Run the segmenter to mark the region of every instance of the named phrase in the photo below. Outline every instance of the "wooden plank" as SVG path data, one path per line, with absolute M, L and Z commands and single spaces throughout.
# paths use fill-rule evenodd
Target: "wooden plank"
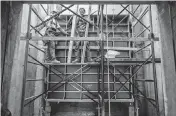
M 33 36 L 31 40 L 29 41 L 34 41 L 47 40 L 51 40 L 64 41 L 69 40 L 73 41 L 77 40 L 82 41 L 98 41 L 102 40 L 98 37 L 41 37 Z M 151 40 L 146 37 L 130 37 L 132 38 L 126 37 L 109 37 L 108 40 L 111 41 L 116 41 L 123 42 L 128 41 L 126 42 L 131 41 L 137 42 L 140 41 L 138 42 L 143 41 L 149 41 Z M 154 41 L 159 41 L 159 38 L 157 37 L 155 37 Z M 25 40 L 25 37 L 23 36 L 21 36 L 21 40 Z M 103 40 L 106 41 L 106 39 Z
M 102 73 L 82 73 L 82 75 L 97 75 Z M 72 73 L 65 73 L 65 75 L 69 75 L 74 74 Z M 114 73 L 114 74 L 118 75 L 122 75 L 119 73 Z M 50 73 L 50 75 L 56 75 L 54 73 Z M 130 73 L 125 73 L 125 75 L 130 75 Z M 56 74 L 60 75 L 58 74 L 63 75 L 60 73 L 56 73 Z M 108 73 L 103 73 L 106 75 L 108 75 Z M 84 83 L 90 83 L 88 82 L 81 82 Z M 73 73 L 75 74 L 79 74 L 81 73 Z M 96 83 L 98 82 L 94 82 L 92 83 Z M 120 82 L 115 82 L 118 83 Z M 79 82 L 78 81 L 78 83 L 79 83 Z M 113 83 L 114 83 L 114 82 L 113 81 Z
M 123 51 L 130 51 L 128 50 L 132 51 L 136 51 L 140 49 L 141 48 L 137 48 L 123 47 L 108 47 L 108 49 L 116 50 Z M 68 49 L 68 46 L 57 46 L 56 49 Z M 99 46 L 90 46 L 90 49 L 94 50 L 98 50 L 99 48 Z M 142 49 L 145 50 L 150 50 L 148 48 L 144 48 L 146 49 Z M 80 49 L 83 49 L 83 47 L 80 47 Z M 107 49 L 107 47 L 104 47 L 104 49 Z M 75 47 L 76 46 L 73 46 L 73 50 Z
M 136 1 L 130 0 L 51 0 L 53 1 L 43 0 L 35 1 L 23 0 L 22 2 L 26 4 L 32 4 L 30 3 L 37 4 L 155 4 L 158 2 L 154 1 L 146 1 L 134 0 Z
M 72 26 L 71 33 L 71 37 L 74 37 L 75 36 L 76 22 L 77 17 L 78 16 L 74 15 L 72 21 Z M 70 63 L 71 61 L 72 52 L 73 48 L 73 41 L 70 41 L 68 54 L 67 63 Z M 78 4 L 77 6 L 77 14 L 78 12 Z
M 85 59 L 86 49 L 86 48 L 88 41 L 84 41 L 83 50 L 81 57 L 81 63 L 83 63 Z M 89 23 L 87 21 L 86 28 L 85 37 L 88 37 L 89 25 Z M 91 5 L 89 5 L 88 19 L 88 21 L 90 21 L 90 17 L 91 9 Z
M 101 65 L 97 62 L 93 63 L 42 63 L 45 65 L 52 65 L 63 66 L 67 65 L 68 66 L 76 66 L 87 65 L 87 64 L 92 66 L 96 65 L 94 66 Z M 136 65 L 136 63 L 112 63 L 113 66 L 119 65 L 117 66 L 123 66 Z M 107 65 L 107 63 L 104 64 Z
M 154 80 L 148 79 L 135 79 L 135 81 L 139 81 L 146 82 L 154 82 Z
M 45 99 L 49 102 L 94 102 L 92 100 L 88 99 Z M 134 102 L 134 99 L 118 99 L 114 100 L 116 99 L 111 99 L 111 102 Z M 107 100 L 109 99 L 104 99 L 105 102 L 109 101 Z M 94 100 L 98 102 L 98 99 L 94 99 Z
M 146 61 L 146 59 L 145 58 L 141 59 L 131 58 L 112 58 L 108 60 L 112 62 L 112 65 L 123 65 L 121 66 L 128 65 L 133 65 L 138 63 L 142 63 Z M 42 64 L 49 65 L 87 65 L 85 64 L 92 65 L 99 65 L 99 63 L 98 62 L 95 62 L 91 63 L 44 63 Z M 159 58 L 155 58 L 155 62 L 157 63 L 161 63 L 161 59 Z M 146 63 L 151 63 L 151 58 L 150 60 Z M 106 63 L 105 61 L 105 65 L 108 65 Z
M 141 59 L 133 58 L 110 58 L 109 61 L 116 62 L 129 63 L 142 63 L 146 61 L 146 59 L 145 58 Z M 161 63 L 161 59 L 159 58 L 155 58 L 155 62 L 157 63 Z M 151 63 L 151 58 L 150 60 L 146 63 Z

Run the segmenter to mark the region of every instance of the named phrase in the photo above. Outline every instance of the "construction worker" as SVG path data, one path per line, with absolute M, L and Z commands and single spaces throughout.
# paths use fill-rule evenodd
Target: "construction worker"
M 77 29 L 76 27 L 77 30 L 76 31 L 79 37 L 85 37 L 86 26 L 87 22 L 81 18 L 78 18 L 77 23 L 77 27 L 76 25 Z M 79 49 L 81 45 L 83 42 L 84 41 L 75 41 L 76 44 L 75 49 L 75 53 L 76 59 L 73 61 L 71 62 L 74 63 L 80 62 L 80 53 Z M 89 46 L 89 42 L 87 42 L 86 49 L 86 53 L 88 62 L 93 62 L 93 59 L 91 58 L 91 54 Z M 84 8 L 80 8 L 79 11 L 80 15 L 84 18 L 86 18 L 85 15 L 85 9 Z
M 57 22 L 59 16 L 56 17 L 52 19 L 51 19 L 42 26 L 46 26 L 45 35 L 46 36 L 55 37 L 53 36 L 66 35 L 70 35 L 67 32 L 62 29 L 58 22 L 58 20 Z M 48 62 L 54 62 L 59 63 L 61 62 L 57 60 L 56 57 L 55 53 L 56 45 L 56 41 L 48 40 L 46 40 L 42 42 L 44 42 L 44 43 L 47 47 L 46 53 L 46 57 L 45 61 Z M 57 13 L 56 11 L 52 11 L 50 16 L 48 16 L 44 19 L 46 20 Z M 42 28 L 41 26 L 40 28 Z

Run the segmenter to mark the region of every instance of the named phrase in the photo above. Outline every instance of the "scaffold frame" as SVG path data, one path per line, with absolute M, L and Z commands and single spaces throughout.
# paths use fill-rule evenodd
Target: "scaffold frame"
M 111 115 L 111 110 L 110 106 L 111 102 L 128 102 L 133 103 L 137 100 L 135 96 L 141 96 L 139 95 L 135 95 L 139 93 L 156 108 L 157 115 L 160 116 L 159 110 L 158 97 L 157 85 L 156 70 L 156 63 L 160 62 L 160 58 L 158 61 L 155 57 L 154 46 L 154 41 L 158 41 L 158 38 L 154 37 L 153 32 L 152 21 L 151 8 L 151 4 L 142 12 L 141 17 L 138 18 L 134 16 L 135 11 L 139 8 L 140 5 L 132 12 L 127 9 L 129 5 L 125 6 L 120 4 L 123 8 L 121 12 L 116 16 L 120 15 L 124 11 L 128 11 L 129 15 L 135 18 L 136 20 L 132 26 L 132 34 L 134 26 L 138 23 L 145 27 L 144 31 L 140 32 L 137 36 L 128 34 L 128 37 L 108 37 L 108 26 L 110 23 L 108 25 L 107 11 L 105 16 L 106 18 L 106 38 L 103 37 L 103 19 L 104 15 L 103 12 L 103 8 L 108 7 L 104 4 L 99 4 L 99 10 L 97 16 L 97 24 L 93 24 L 89 21 L 81 16 L 70 9 L 73 5 L 73 4 L 67 7 L 62 4 L 60 5 L 65 8 L 47 20 L 43 20 L 30 4 L 29 11 L 28 23 L 28 27 L 26 37 L 21 37 L 21 41 L 26 41 L 24 70 L 22 99 L 21 110 L 21 116 L 23 116 L 23 107 L 31 103 L 36 99 L 45 94 L 46 96 L 49 92 L 53 92 L 59 88 L 68 84 L 77 90 L 72 92 L 79 92 L 81 93 L 79 101 L 75 99 L 66 101 L 65 96 L 66 93 L 64 88 L 64 99 L 50 99 L 47 101 L 52 102 L 64 101 L 67 102 L 83 102 L 82 95 L 86 96 L 89 100 L 84 101 L 95 102 L 99 109 L 99 116 L 105 116 L 105 104 L 109 102 L 109 116 Z M 93 60 L 100 60 L 99 62 L 93 63 L 86 63 L 82 62 L 77 64 L 67 63 L 56 64 L 44 63 L 41 62 L 28 53 L 29 45 L 35 48 L 41 52 L 46 52 L 36 46 L 30 43 L 30 41 L 50 40 L 71 41 L 79 40 L 80 41 L 95 41 L 96 38 L 100 43 L 100 47 L 92 48 L 100 51 L 101 55 Z M 60 14 L 66 10 L 68 10 L 91 25 L 92 25 L 100 32 L 100 37 L 60 37 L 62 38 L 54 37 L 44 37 L 36 28 Z M 40 65 L 47 69 L 48 73 L 52 73 L 62 80 L 54 83 L 54 86 L 48 88 L 41 94 L 36 96 L 32 96 L 28 98 L 24 98 L 25 94 L 25 83 L 28 81 L 43 81 L 43 79 L 35 80 L 26 80 L 27 66 L 27 62 L 36 65 Z M 148 63 L 152 63 L 153 71 L 153 81 L 149 80 L 154 83 L 155 99 L 147 98 L 145 94 L 141 91 L 137 87 L 134 82 L 134 77 L 143 66 Z M 78 75 L 82 75 L 84 71 L 88 70 L 95 65 L 100 68 L 97 74 L 99 76 L 97 81 L 98 85 L 98 91 L 92 91 L 88 89 L 83 85 L 83 81 L 79 82 L 73 81 Z M 117 47 L 116 50 L 129 50 L 129 58 L 124 58 L 104 59 L 104 51 L 112 48 L 108 46 L 108 41 L 124 41 L 128 43 L 128 49 Z M 134 59 L 131 55 L 131 51 L 136 51 L 133 53 L 138 53 L 150 46 L 151 48 L 151 54 L 148 58 L 144 59 Z M 67 67 L 69 65 L 79 65 L 80 67 L 75 72 L 67 74 L 66 67 L 65 72 L 63 73 L 58 70 L 54 68 L 54 65 L 63 65 Z M 119 93 L 123 87 L 129 92 L 131 96 L 130 99 L 119 99 L 114 96 Z M 133 42 L 135 43 L 137 41 L 150 41 L 151 43 L 141 48 L 134 48 L 134 46 L 130 47 L 130 43 Z M 35 26 L 35 27 L 31 25 L 31 12 L 34 12 L 41 21 L 41 23 Z M 145 25 L 139 20 L 146 14 L 147 10 L 149 12 L 150 22 L 150 26 Z M 128 63 L 125 72 L 122 72 L 118 69 L 114 67 L 116 66 L 123 65 L 123 63 Z M 110 90 L 110 84 L 118 84 L 122 84 L 117 90 L 113 91 Z M 36 31 L 41 37 L 35 37 L 31 36 L 30 27 Z M 146 30 L 150 31 L 150 36 L 146 38 L 147 37 L 138 37 Z M 108 82 L 105 82 L 104 76 L 106 73 L 108 76 Z M 129 68 L 130 77 L 126 77 L 126 72 Z M 32 58 L 36 62 L 29 62 L 28 57 Z M 117 27 L 125 18 L 123 18 L 117 25 L 113 27 L 113 29 Z M 108 89 L 106 92 L 104 88 L 105 84 L 108 84 Z M 113 78 L 113 82 L 110 82 L 110 74 Z M 111 67 L 115 70 L 112 73 L 109 69 Z M 126 83 L 129 83 L 131 90 L 127 86 L 126 88 Z M 73 85 L 74 84 L 78 85 L 82 89 L 80 89 Z M 124 82 L 120 81 L 122 77 L 126 80 Z M 132 73 L 132 69 L 137 68 L 135 72 Z M 108 94 L 108 99 L 105 99 L 105 94 Z M 105 47 L 103 42 L 107 42 L 107 46 Z M 57 70 L 59 74 L 52 70 L 52 69 Z M 115 75 L 116 73 L 120 75 L 120 78 Z M 110 93 L 114 93 L 112 97 L 110 97 Z M 46 14 L 47 14 L 46 10 L 42 7 Z M 24 102 L 27 100 L 31 100 L 26 103 Z M 133 89 L 138 92 L 136 94 Z M 130 29 L 129 24 L 127 29 Z M 99 93 L 96 96 L 95 92 Z M 107 70 L 107 73 L 104 71 Z M 114 1 L 110 1 L 113 3 Z M 87 68 L 84 70 L 82 69 Z M 113 23 L 113 21 L 110 22 Z

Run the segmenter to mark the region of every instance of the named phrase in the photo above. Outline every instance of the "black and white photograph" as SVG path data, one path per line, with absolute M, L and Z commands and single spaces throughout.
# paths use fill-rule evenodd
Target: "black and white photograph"
M 1 83 L 0 116 L 176 116 L 176 0 L 169 1 L 163 0 L 67 0 L 1 0 L 1 24 L 1 47 L 0 45 L 1 53 L 1 76 L 0 81 Z

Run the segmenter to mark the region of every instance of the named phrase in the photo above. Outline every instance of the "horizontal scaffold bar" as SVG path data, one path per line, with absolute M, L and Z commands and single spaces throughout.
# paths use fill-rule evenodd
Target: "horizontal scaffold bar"
M 42 63 L 45 65 L 55 65 L 62 66 L 66 65 L 68 66 L 79 65 L 77 66 L 81 65 L 79 66 L 84 65 L 92 65 L 90 66 L 95 65 L 95 66 L 100 65 L 98 62 L 94 62 L 92 63 Z M 136 65 L 136 63 L 113 63 L 114 66 L 118 65 L 119 66 L 123 66 Z M 107 63 L 104 64 L 107 65 Z
M 146 61 L 146 59 L 144 58 L 139 59 L 137 58 L 109 58 L 109 61 L 113 62 L 124 63 L 142 63 Z M 155 62 L 157 63 L 161 63 L 161 59 L 159 58 L 155 58 Z M 150 58 L 147 63 L 151 63 L 152 61 Z
M 82 73 L 82 75 L 95 75 L 100 74 L 102 73 Z M 124 73 L 124 75 L 130 75 L 132 73 Z M 119 75 L 121 74 L 116 72 L 112 74 Z M 65 75 L 69 75 L 73 73 L 64 73 Z M 48 74 L 54 75 L 54 73 L 50 73 Z M 106 75 L 110 73 L 104 73 Z M 75 73 L 75 75 L 78 74 L 80 73 Z M 60 74 L 62 73 L 58 73 L 56 74 Z
M 65 90 L 67 91 L 48 91 L 48 93 L 64 93 L 62 92 L 71 93 L 80 93 L 80 91 L 69 91 Z M 119 91 L 119 93 L 129 93 L 129 91 Z M 88 91 L 94 93 L 98 93 L 98 91 Z M 81 91 L 81 93 L 87 93 L 87 91 Z M 105 91 L 108 92 L 117 92 L 115 91 Z
M 76 83 L 89 84 L 98 84 L 98 82 L 78 82 Z M 108 82 L 111 84 L 117 83 L 115 84 L 124 83 L 126 82 Z M 56 82 L 49 82 L 47 83 L 54 84 L 58 82 Z M 75 83 L 73 82 L 67 82 L 73 84 Z M 103 82 L 106 84 L 107 84 L 109 83 L 107 82 Z M 129 82 L 126 83 L 129 84 Z M 61 82 L 64 83 L 66 82 Z M 96 92 L 98 91 L 93 91 Z M 130 91 L 125 91 L 128 92 Z M 72 90 L 72 92 L 73 92 L 73 91 Z M 78 92 L 79 92 L 79 91 L 78 90 Z M 85 92 L 86 92 L 86 91 L 85 90 Z M 91 91 L 90 90 L 90 92 L 91 92 Z
M 142 63 L 146 61 L 146 59 L 144 58 L 140 59 L 134 58 L 109 58 L 109 61 L 113 62 L 112 63 L 112 65 L 122 65 L 120 66 L 127 65 L 135 65 L 137 63 Z M 93 65 L 99 65 L 99 63 L 97 62 L 92 62 L 88 63 L 44 63 L 42 64 L 49 65 L 86 65 L 84 64 Z M 159 58 L 155 58 L 155 62 L 157 63 L 161 63 L 161 59 Z M 152 59 L 149 59 L 146 64 L 149 63 L 153 62 L 150 60 Z M 105 60 L 105 64 L 106 66 L 106 62 Z
M 76 40 L 83 41 L 99 41 L 102 39 L 98 37 L 48 37 L 44 36 L 46 37 L 41 37 L 33 36 L 31 40 L 29 41 L 33 41 L 48 40 L 63 41 L 69 41 L 67 40 L 76 41 Z M 123 41 L 121 42 L 125 41 L 123 42 L 128 41 L 150 41 L 150 39 L 146 37 L 130 37 L 132 38 L 126 37 L 108 37 L 108 41 Z M 23 36 L 22 35 L 21 40 L 26 40 L 26 38 L 27 37 Z M 156 37 L 155 36 L 154 41 L 159 41 L 159 39 L 160 38 Z M 107 41 L 107 39 L 104 39 L 104 41 Z
M 137 48 L 123 47 L 104 47 L 104 49 L 114 50 L 123 51 L 137 51 L 141 48 Z M 97 50 L 101 48 L 98 46 L 90 46 L 89 48 L 92 50 Z M 56 49 L 67 49 L 70 47 L 66 46 L 57 46 Z M 146 48 L 144 49 L 142 50 L 151 50 Z M 73 46 L 73 49 L 75 49 L 75 46 Z M 79 48 L 82 49 L 82 47 Z
M 46 99 L 46 101 L 51 102 L 94 102 L 92 100 L 86 99 Z M 114 102 L 134 102 L 134 99 L 112 99 L 109 101 Z M 104 99 L 105 102 L 109 100 L 108 99 Z M 98 99 L 93 99 L 96 101 L 98 101 Z

